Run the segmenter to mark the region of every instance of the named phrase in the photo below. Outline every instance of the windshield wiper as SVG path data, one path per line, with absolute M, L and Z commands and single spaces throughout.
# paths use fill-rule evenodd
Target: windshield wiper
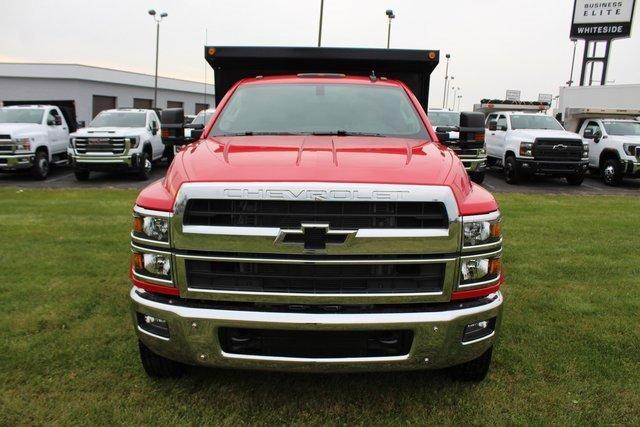
M 234 136 L 250 136 L 273 135 L 301 135 L 301 133 L 285 132 L 273 132 L 253 131 L 243 131 L 245 132 L 228 133 L 216 135 L 213 136 L 223 137 Z
M 355 132 L 343 130 L 337 130 L 335 131 L 324 131 L 312 132 L 312 135 L 322 136 L 326 135 L 331 136 L 364 136 L 381 137 L 385 137 L 387 136 L 380 133 L 364 132 Z

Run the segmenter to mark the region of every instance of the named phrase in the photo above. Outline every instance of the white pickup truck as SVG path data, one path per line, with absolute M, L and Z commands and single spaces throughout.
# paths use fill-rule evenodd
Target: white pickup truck
M 625 176 L 632 178 L 640 178 L 640 116 L 640 110 L 624 109 L 577 108 L 568 108 L 565 112 L 565 125 L 568 129 L 577 130 L 582 137 L 584 143 L 589 144 L 589 166 L 593 169 L 599 171 L 605 184 L 613 186 L 619 185 Z
M 155 111 L 147 109 L 113 109 L 101 111 L 91 122 L 88 127 L 79 130 L 71 135 L 71 143 L 68 150 L 76 179 L 82 181 L 89 179 L 91 171 L 115 171 L 119 170 L 134 171 L 139 179 L 145 180 L 149 178 L 153 162 L 162 158 L 165 149 L 162 142 L 160 122 Z
M 48 176 L 51 164 L 63 164 L 67 162 L 67 148 L 69 141 L 69 126 L 62 112 L 57 106 L 47 105 L 25 105 L 21 106 L 9 106 L 0 108 L 0 171 L 6 171 L 29 170 L 34 178 L 43 180 Z
M 501 111 L 488 114 L 486 121 L 486 129 L 485 140 L 489 166 L 503 166 L 506 182 L 510 184 L 516 184 L 534 175 L 547 175 L 564 177 L 570 185 L 580 185 L 588 168 L 588 145 L 584 143 L 578 134 L 566 131 L 558 121 L 552 117 L 543 114 L 512 111 Z

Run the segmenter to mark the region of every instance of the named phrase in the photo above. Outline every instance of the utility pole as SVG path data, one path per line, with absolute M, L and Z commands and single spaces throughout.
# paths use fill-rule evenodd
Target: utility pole
M 446 60 L 445 82 L 444 86 L 443 99 L 443 108 L 447 107 L 446 106 L 446 96 L 447 92 L 448 74 L 448 70 L 450 55 L 448 52 L 445 56 Z
M 461 93 L 459 96 L 458 94 L 458 103 L 456 111 L 460 112 L 460 105 L 462 97 Z
M 451 76 L 448 82 L 446 82 L 445 93 L 446 95 L 445 100 L 445 104 L 443 108 L 448 109 L 449 91 L 451 84 L 455 78 L 454 76 Z
M 156 23 L 156 54 L 155 71 L 154 94 L 154 108 L 157 108 L 157 102 L 158 80 L 158 69 L 159 47 L 159 27 L 161 20 L 169 15 L 166 13 L 161 13 L 159 17 L 160 18 L 156 17 L 156 12 L 153 8 L 147 12 L 151 15 Z
M 323 10 L 324 0 L 321 0 L 320 3 L 320 11 L 319 24 L 318 43 L 318 47 L 322 46 L 321 45 L 322 30 L 323 18 Z
M 573 56 L 571 66 L 570 78 L 568 82 L 567 80 L 567 85 L 570 86 L 572 85 L 573 81 L 574 66 L 576 53 L 577 41 L 579 40 L 575 39 L 572 39 L 573 43 L 574 43 L 573 52 Z
M 387 49 L 390 48 L 390 37 L 391 25 L 392 19 L 394 19 L 396 17 L 391 9 L 389 9 L 385 12 L 388 18 L 388 30 L 387 45 Z

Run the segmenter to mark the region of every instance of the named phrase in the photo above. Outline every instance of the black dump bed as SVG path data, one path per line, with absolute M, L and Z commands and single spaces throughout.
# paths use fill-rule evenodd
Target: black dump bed
M 426 111 L 428 107 L 429 78 L 439 61 L 439 51 L 431 50 L 379 49 L 349 48 L 299 47 L 225 47 L 209 46 L 205 48 L 205 58 L 214 71 L 216 104 L 218 104 L 230 88 L 241 79 L 249 77 L 277 75 L 294 75 L 302 73 L 337 73 L 351 75 L 369 76 L 373 71 L 378 78 L 383 77 L 402 81 L 412 90 Z

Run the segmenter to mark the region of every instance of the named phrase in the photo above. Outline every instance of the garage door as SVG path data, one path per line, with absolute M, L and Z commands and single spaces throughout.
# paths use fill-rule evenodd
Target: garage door
M 167 108 L 183 108 L 183 102 L 175 101 L 167 101 Z
M 135 98 L 133 100 L 133 106 L 134 108 L 147 109 L 151 109 L 152 107 L 153 100 L 149 99 Z
M 97 95 L 93 95 L 93 117 L 94 117 L 103 110 L 112 109 L 116 108 L 116 97 Z

